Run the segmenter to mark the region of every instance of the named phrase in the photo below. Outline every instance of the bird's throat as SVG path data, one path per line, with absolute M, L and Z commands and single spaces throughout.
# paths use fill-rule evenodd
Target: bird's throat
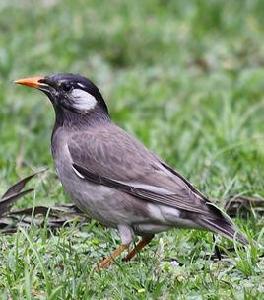
M 108 114 L 102 108 L 97 105 L 94 109 L 85 113 L 81 113 L 72 111 L 62 107 L 54 107 L 56 116 L 54 127 L 54 129 L 62 126 L 67 127 L 70 129 L 79 130 L 83 129 L 83 130 L 87 127 L 92 127 L 104 124 L 105 123 L 110 122 L 110 118 Z

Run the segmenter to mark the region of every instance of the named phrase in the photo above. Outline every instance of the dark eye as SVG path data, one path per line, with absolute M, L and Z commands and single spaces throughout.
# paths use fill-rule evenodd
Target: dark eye
M 61 87 L 65 92 L 69 92 L 71 89 L 71 85 L 67 83 L 61 83 Z

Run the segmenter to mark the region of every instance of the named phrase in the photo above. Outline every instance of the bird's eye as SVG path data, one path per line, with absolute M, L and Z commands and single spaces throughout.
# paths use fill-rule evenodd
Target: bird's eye
M 69 92 L 71 89 L 71 85 L 67 83 L 61 83 L 61 87 L 64 91 Z

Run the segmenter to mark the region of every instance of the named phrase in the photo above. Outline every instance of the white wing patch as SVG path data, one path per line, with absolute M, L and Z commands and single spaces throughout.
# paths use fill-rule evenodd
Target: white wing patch
M 72 94 L 73 100 L 74 100 L 73 107 L 81 111 L 86 111 L 94 109 L 97 104 L 97 102 L 96 98 L 87 92 L 81 89 L 74 89 L 71 94 Z
M 75 173 L 79 178 L 84 179 L 86 178 L 79 172 L 73 167 L 75 166 L 72 166 L 72 168 Z

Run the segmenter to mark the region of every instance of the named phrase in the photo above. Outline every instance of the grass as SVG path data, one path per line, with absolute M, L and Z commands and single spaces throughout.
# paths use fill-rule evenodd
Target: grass
M 35 194 L 24 198 L 19 205 L 25 207 L 37 204 L 50 204 L 69 201 L 56 178 L 49 148 L 50 135 L 54 118 L 52 110 L 44 96 L 34 91 L 13 86 L 13 80 L 24 76 L 55 73 L 64 71 L 84 74 L 94 80 L 99 86 L 108 104 L 114 121 L 137 137 L 184 175 L 222 207 L 229 196 L 240 194 L 264 197 L 264 134 L 263 115 L 264 111 L 263 84 L 264 79 L 263 30 L 264 5 L 262 0 L 240 1 L 157 1 L 97 1 L 71 0 L 11 1 L 3 0 L 0 4 L 0 119 L 0 164 L 1 192 L 18 179 L 44 167 L 50 167 L 45 178 L 34 180 Z M 235 220 L 251 240 L 257 240 L 261 246 L 252 245 L 245 250 L 238 248 L 233 252 L 227 251 L 231 243 L 223 239 L 217 243 L 228 254 L 229 260 L 214 263 L 206 255 L 213 253 L 214 243 L 210 232 L 175 230 L 158 235 L 148 248 L 133 262 L 124 265 L 119 259 L 111 269 L 98 272 L 93 271 L 95 263 L 120 243 L 116 232 L 102 228 L 96 221 L 81 227 L 73 225 L 54 234 L 44 228 L 38 229 L 33 226 L 28 230 L 21 229 L 16 235 L 0 236 L 0 299 L 7 299 L 176 299 L 264 299 L 263 218 L 257 215 L 248 220 Z

